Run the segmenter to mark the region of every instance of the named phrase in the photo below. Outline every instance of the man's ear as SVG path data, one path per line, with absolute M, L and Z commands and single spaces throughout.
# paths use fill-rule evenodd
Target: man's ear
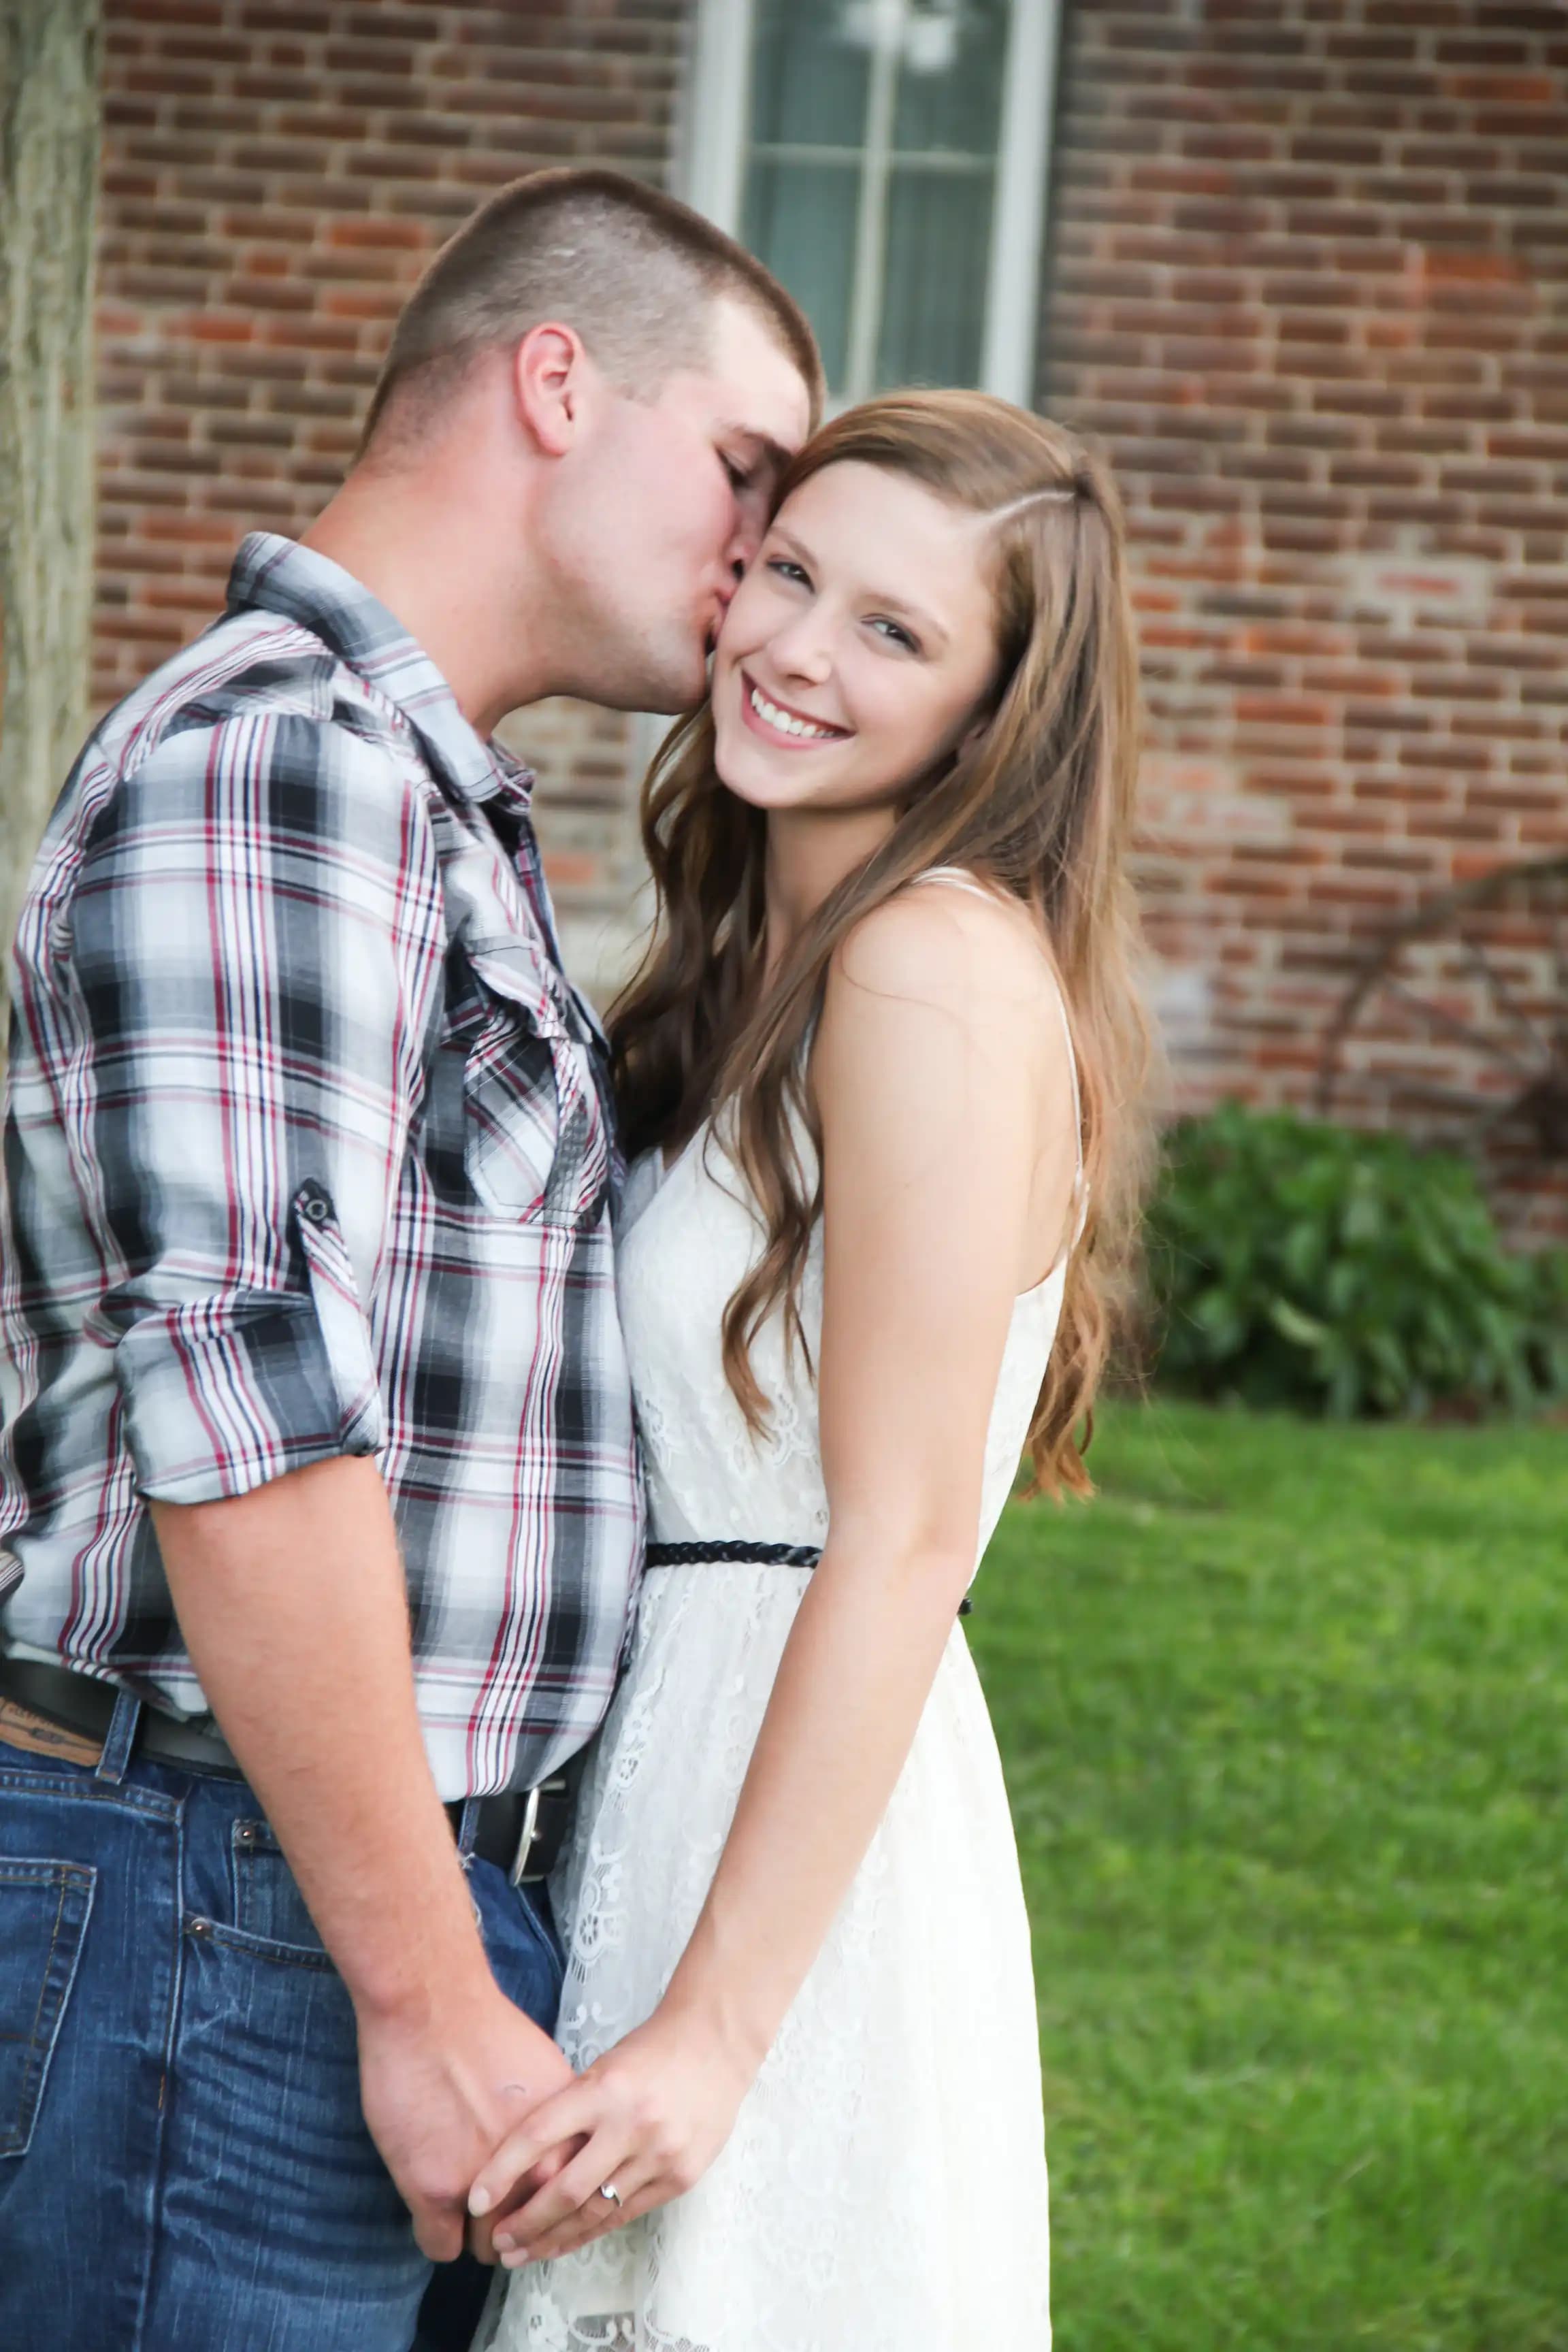
M 590 363 L 581 339 L 568 325 L 547 320 L 531 328 L 520 341 L 513 354 L 512 383 L 519 421 L 541 454 L 560 457 L 569 453 L 580 433 Z

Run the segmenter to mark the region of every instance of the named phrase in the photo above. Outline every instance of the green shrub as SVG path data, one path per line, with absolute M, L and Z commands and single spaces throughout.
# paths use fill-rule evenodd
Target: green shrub
M 1344 1414 L 1420 1414 L 1435 1405 L 1524 1410 L 1568 1391 L 1568 1252 L 1513 1255 L 1503 1248 L 1471 1166 L 1453 1155 L 1422 1152 L 1398 1135 L 1360 1133 L 1286 1112 L 1256 1113 L 1233 1104 L 1173 1129 L 1150 1223 L 1149 1268 L 1161 1380 L 1202 1395 Z

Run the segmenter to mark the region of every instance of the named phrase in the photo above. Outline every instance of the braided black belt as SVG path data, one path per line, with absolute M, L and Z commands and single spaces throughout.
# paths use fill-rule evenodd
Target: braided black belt
M 823 1553 L 820 1547 L 730 1539 L 704 1541 L 649 1542 L 645 1549 L 647 1568 L 721 1563 L 752 1563 L 783 1565 L 809 1569 L 818 1565 Z
M 717 1539 L 662 1542 L 651 1541 L 646 1546 L 645 1565 L 646 1569 L 707 1564 L 766 1564 L 814 1569 L 822 1558 L 821 1547 L 736 1539 Z M 966 1595 L 959 1605 L 959 1616 L 972 1614 L 972 1603 Z

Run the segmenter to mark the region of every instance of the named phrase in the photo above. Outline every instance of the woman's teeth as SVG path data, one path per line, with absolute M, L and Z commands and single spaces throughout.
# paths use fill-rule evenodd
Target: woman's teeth
M 773 704 L 753 687 L 750 693 L 751 707 L 770 726 L 781 732 L 797 738 L 831 740 L 842 733 L 842 730 L 821 727 L 786 712 Z

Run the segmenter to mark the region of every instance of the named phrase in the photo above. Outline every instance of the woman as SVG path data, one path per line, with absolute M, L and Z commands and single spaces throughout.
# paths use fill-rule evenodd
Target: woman
M 1029 1936 L 997 1753 L 957 1615 L 1027 1440 L 1047 1488 L 1085 1487 L 1079 1454 L 1136 1186 L 1143 1030 L 1131 973 L 1133 927 L 1122 872 L 1134 770 L 1134 669 L 1114 493 L 1101 467 L 1057 427 L 979 394 L 908 394 L 839 416 L 795 460 L 763 551 L 726 614 L 707 709 L 674 737 L 649 785 L 645 824 L 662 917 L 649 959 L 612 1021 L 632 1179 L 621 1253 L 621 1304 L 647 1461 L 651 1552 L 628 1668 L 590 1769 L 558 1894 L 570 1948 L 560 2035 L 583 2079 L 536 2110 L 475 2184 L 514 2277 L 492 2341 L 520 2352 L 620 2344 L 678 2352 L 963 2352 L 1048 2343 L 1047 2189 Z

